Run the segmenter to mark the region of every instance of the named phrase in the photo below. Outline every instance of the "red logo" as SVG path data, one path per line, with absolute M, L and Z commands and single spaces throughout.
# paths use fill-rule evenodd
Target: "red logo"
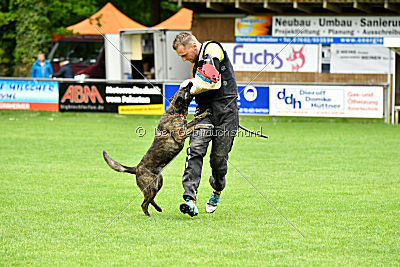
M 286 57 L 286 60 L 292 63 L 292 71 L 299 71 L 299 69 L 303 67 L 305 63 L 305 57 L 303 53 L 304 45 L 303 45 L 299 51 L 296 51 L 292 46 L 292 51 L 287 59 Z
M 71 104 L 72 103 L 89 103 L 89 99 L 92 103 L 100 102 L 98 103 L 104 103 L 104 101 L 96 87 L 97 86 L 93 86 L 92 85 L 91 90 L 89 86 L 85 86 L 83 87 L 78 85 L 72 86 L 74 85 L 70 85 L 65 93 L 62 98 L 61 102 L 63 103 L 67 100 L 69 100 Z

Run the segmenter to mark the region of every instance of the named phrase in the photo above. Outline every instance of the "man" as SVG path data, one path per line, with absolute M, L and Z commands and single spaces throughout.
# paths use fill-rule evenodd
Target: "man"
M 58 72 L 51 76 L 53 77 L 70 78 L 74 78 L 74 72 L 71 65 L 68 60 L 67 60 L 64 58 L 60 58 L 60 68 Z
M 49 61 L 45 60 L 45 56 L 43 53 L 39 53 L 37 57 L 37 60 L 33 63 L 31 73 L 31 77 L 34 78 L 50 78 L 50 74 L 51 76 L 53 73 L 53 71 L 51 65 Z
M 212 131 L 203 129 L 195 130 L 190 139 L 190 144 L 187 150 L 186 164 L 182 182 L 185 191 L 183 197 L 185 201 L 180 206 L 181 211 L 188 214 L 193 217 L 197 215 L 196 198 L 197 192 L 201 178 L 201 174 L 203 162 L 203 158 L 206 154 L 208 145 L 212 140 L 212 147 L 210 157 L 210 165 L 212 169 L 212 175 L 209 180 L 210 184 L 213 189 L 212 193 L 206 204 L 206 212 L 211 213 L 215 211 L 218 205 L 220 199 L 221 193 L 225 186 L 225 176 L 227 172 L 227 166 L 228 154 L 231 150 L 239 122 L 238 109 L 236 99 L 238 93 L 236 81 L 232 65 L 226 53 L 219 42 L 211 41 L 202 44 L 190 33 L 183 32 L 177 35 L 173 43 L 173 47 L 176 51 L 183 61 L 189 61 L 194 64 L 193 71 L 194 78 L 185 81 L 193 83 L 190 93 L 195 96 L 195 100 L 197 104 L 196 115 L 203 113 L 207 109 L 211 109 L 212 115 L 202 120 L 200 123 L 213 124 L 214 128 Z

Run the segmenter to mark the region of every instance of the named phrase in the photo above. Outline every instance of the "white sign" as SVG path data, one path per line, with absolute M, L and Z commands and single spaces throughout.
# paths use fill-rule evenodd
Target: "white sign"
M 293 116 L 337 117 L 381 118 L 383 117 L 383 87 L 353 86 L 310 86 L 274 85 L 270 87 L 270 115 Z
M 275 44 L 248 44 L 224 43 L 222 45 L 226 51 L 235 71 L 258 71 L 285 72 L 319 72 L 320 68 L 319 59 L 319 45 L 297 45 Z
M 330 73 L 368 73 L 385 74 L 389 73 L 389 66 L 390 68 L 389 60 L 390 50 L 384 47 L 376 45 L 367 46 L 363 45 L 347 45 L 331 44 L 331 58 Z
M 272 23 L 272 36 L 296 36 L 301 31 L 300 36 L 343 36 L 382 37 L 395 37 L 400 36 L 400 16 L 384 16 L 380 17 L 376 16 L 324 16 L 320 17 L 316 16 L 274 16 Z

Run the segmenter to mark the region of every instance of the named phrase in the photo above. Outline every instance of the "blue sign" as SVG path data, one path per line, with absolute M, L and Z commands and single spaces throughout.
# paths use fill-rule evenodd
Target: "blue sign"
M 305 36 L 299 36 L 295 37 L 287 36 L 283 37 L 275 36 L 235 36 L 235 43 L 261 43 L 282 44 L 286 44 L 290 43 L 295 44 L 371 44 L 383 44 L 383 37 L 325 37 L 313 36 L 309 37 Z
M 239 96 L 237 101 L 239 108 L 239 114 L 254 115 L 268 115 L 270 111 L 269 104 L 269 87 L 261 86 L 247 85 L 249 86 L 238 86 Z M 174 96 L 174 95 L 179 88 L 180 84 L 164 84 L 164 96 L 168 99 Z M 193 114 L 195 113 L 196 105 L 194 99 L 189 106 L 189 113 Z M 164 100 L 164 110 L 166 110 L 169 105 L 168 101 Z
M 24 81 L 8 80 L 0 80 L 0 102 L 17 102 L 40 103 L 58 103 L 58 97 L 59 89 L 58 82 L 54 81 L 46 81 L 28 80 Z
M 238 100 L 237 100 L 239 108 L 239 114 L 254 115 L 267 115 L 270 113 L 269 88 L 270 87 L 262 86 L 246 85 L 248 86 L 238 86 L 239 96 Z

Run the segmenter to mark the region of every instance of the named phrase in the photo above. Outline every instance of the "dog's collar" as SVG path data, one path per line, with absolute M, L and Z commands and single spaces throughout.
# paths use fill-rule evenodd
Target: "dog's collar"
M 176 113 L 169 113 L 170 115 L 174 115 L 179 116 L 185 119 L 186 120 L 187 120 L 187 116 L 182 114 Z

